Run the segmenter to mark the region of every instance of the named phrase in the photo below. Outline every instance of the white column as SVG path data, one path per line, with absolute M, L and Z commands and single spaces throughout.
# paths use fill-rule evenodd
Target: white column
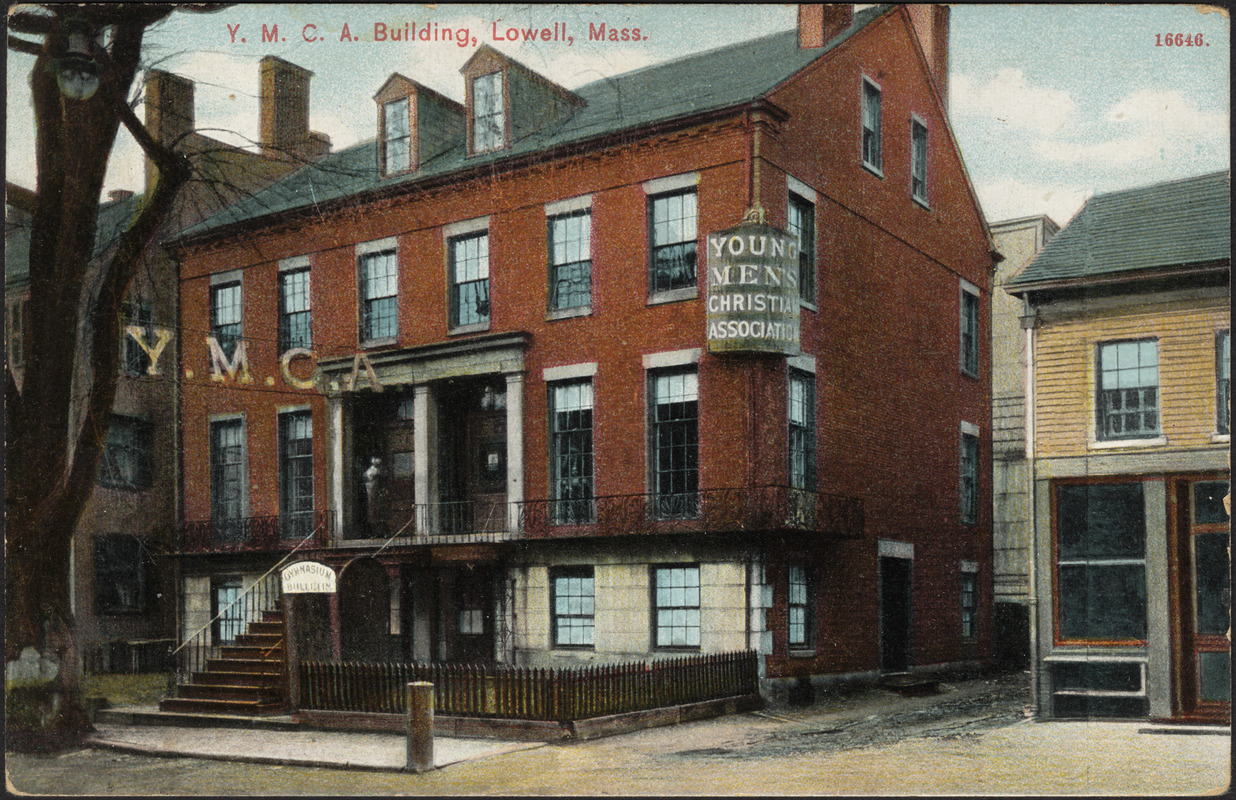
M 430 436 L 436 428 L 431 421 L 431 417 L 437 417 L 432 412 L 433 400 L 428 383 L 414 385 L 413 410 L 414 461 L 415 529 L 417 533 L 428 533 L 431 529 L 431 519 L 429 512 L 431 505 L 436 499 L 431 493 L 431 470 L 433 463 L 430 443 L 436 443 L 436 436 Z
M 327 438 L 329 458 L 328 474 L 329 484 L 329 505 L 334 517 L 334 527 L 333 536 L 336 541 L 343 539 L 347 521 L 345 511 L 345 478 L 347 471 L 345 448 L 343 401 L 338 395 L 327 398 L 327 417 L 328 423 Z
M 506 373 L 506 438 L 508 530 L 513 533 L 518 532 L 521 503 L 524 499 L 523 476 L 523 400 L 524 376 L 522 372 Z

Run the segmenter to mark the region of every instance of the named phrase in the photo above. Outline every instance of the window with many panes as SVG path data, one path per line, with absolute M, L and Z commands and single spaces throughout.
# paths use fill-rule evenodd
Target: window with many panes
M 788 380 L 788 392 L 789 406 L 788 411 L 789 481 L 792 489 L 815 490 L 815 399 L 814 378 L 811 374 L 797 370 L 790 370 Z
M 675 565 L 654 567 L 654 645 L 658 648 L 698 648 L 700 644 L 700 570 L 698 565 Z
M 550 303 L 551 310 L 588 307 L 591 302 L 591 213 L 588 208 L 567 214 L 553 216 L 548 219 Z
M 684 191 L 652 196 L 648 201 L 650 240 L 650 291 L 654 293 L 695 288 L 697 284 L 697 196 L 694 188 Z
M 217 541 L 232 541 L 242 539 L 246 481 L 245 476 L 245 458 L 244 423 L 242 419 L 226 419 L 212 422 L 210 428 L 211 502 L 213 535 Z
M 923 204 L 927 204 L 928 148 L 928 131 L 925 125 L 916 118 L 912 118 L 911 123 L 911 196 Z
M 813 605 L 814 593 L 810 573 L 807 567 L 801 564 L 790 564 L 787 570 L 787 644 L 792 649 L 801 649 L 810 647 L 814 644 L 813 627 Z
M 1147 600 L 1145 559 L 1146 521 L 1142 483 L 1132 482 L 1100 484 L 1063 484 L 1056 487 L 1055 496 L 1057 607 L 1057 640 L 1113 641 L 1138 641 L 1147 638 Z
M 211 334 L 215 339 L 226 358 L 230 360 L 234 357 L 235 350 L 242 336 L 242 290 L 240 281 L 232 281 L 211 286 L 210 292 Z
M 392 249 L 360 255 L 359 261 L 359 279 L 361 288 L 360 337 L 361 342 L 377 341 L 395 338 L 398 333 L 397 290 L 397 252 Z
M 480 153 L 505 147 L 505 121 L 502 72 L 495 72 L 472 79 L 473 120 L 473 152 Z
M 281 532 L 284 538 L 304 538 L 312 533 L 314 525 L 312 419 L 311 411 L 306 409 L 284 413 L 279 416 L 279 458 L 280 518 Z
M 791 193 L 788 200 L 787 217 L 789 233 L 797 237 L 799 245 L 799 290 L 801 299 L 811 302 L 814 298 L 816 237 L 815 232 L 815 204 L 797 194 Z
M 1097 435 L 1099 440 L 1133 439 L 1158 436 L 1160 432 L 1158 400 L 1158 341 L 1151 339 L 1144 340 L 1103 343 L 1098 346 L 1097 383 Z
M 14 370 L 20 370 L 24 368 L 25 350 L 25 310 L 26 302 L 25 298 L 15 298 L 7 302 L 6 329 L 9 362 Z
M 411 167 L 409 99 L 405 97 L 386 103 L 383 108 L 383 141 L 385 174 L 391 174 L 406 171 Z
M 549 388 L 551 441 L 551 487 L 553 503 L 553 520 L 559 524 L 574 524 L 589 523 L 595 520 L 593 443 L 593 394 L 591 380 L 552 383 Z
M 452 327 L 487 324 L 490 319 L 489 266 L 489 237 L 487 231 L 452 238 L 448 241 L 450 280 L 450 322 Z
M 594 646 L 595 592 L 593 567 L 560 567 L 551 569 L 551 594 L 554 647 L 590 647 Z
M 96 607 L 100 614 L 114 614 L 137 613 L 144 611 L 147 603 L 147 581 L 149 558 L 144 542 L 135 536 L 117 535 L 106 535 L 95 538 L 94 568 Z
M 106 441 L 98 475 L 99 484 L 107 487 L 129 489 L 149 488 L 152 482 L 152 435 L 150 423 L 146 420 L 122 415 L 111 415 Z
M 978 523 L 979 471 L 979 437 L 974 433 L 963 429 L 960 444 L 960 515 L 962 523 L 972 525 Z
M 239 578 L 212 578 L 212 634 L 214 642 L 218 644 L 233 643 L 245 629 L 244 603 L 242 591 L 242 583 Z
M 978 612 L 978 576 L 976 570 L 967 566 L 963 566 L 960 576 L 960 614 L 961 636 L 963 640 L 972 640 L 977 638 Z
M 977 289 L 968 284 L 963 284 L 960 291 L 959 310 L 960 334 L 960 368 L 963 374 L 972 377 L 979 377 L 980 346 L 979 323 L 980 315 L 980 299 Z
M 311 345 L 310 272 L 309 267 L 283 271 L 279 275 L 279 349 L 281 353 L 294 348 L 310 349 Z
M 1217 379 L 1216 388 L 1217 432 L 1221 434 L 1230 434 L 1230 330 L 1219 331 L 1216 337 L 1216 373 Z
M 698 377 L 696 369 L 656 371 L 650 375 L 652 476 L 656 516 L 661 519 L 694 518 L 698 513 Z
M 121 333 L 123 345 L 122 350 L 122 360 L 124 372 L 131 376 L 146 375 L 151 363 L 150 355 L 126 329 L 131 326 L 139 328 L 141 337 L 149 345 L 153 345 L 155 339 L 153 306 L 149 301 L 134 299 L 125 303 Z
M 864 78 L 862 85 L 862 160 L 864 165 L 877 172 L 882 170 L 881 137 L 881 90 L 872 82 Z

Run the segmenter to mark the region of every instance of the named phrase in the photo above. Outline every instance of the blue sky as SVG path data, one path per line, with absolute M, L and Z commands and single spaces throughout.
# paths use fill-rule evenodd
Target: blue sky
M 1225 169 L 1230 167 L 1230 21 L 1226 14 L 1183 5 L 983 5 L 953 5 L 950 42 L 950 116 L 971 178 L 989 221 L 1046 213 L 1063 225 L 1091 194 Z M 374 136 L 373 94 L 392 72 L 400 72 L 460 101 L 464 86 L 458 70 L 474 50 L 448 41 L 413 42 L 374 41 L 375 22 L 402 29 L 404 23 L 435 24 L 492 45 L 568 87 L 682 55 L 794 27 L 797 15 L 793 5 L 437 5 L 302 5 L 240 5 L 212 14 L 177 14 L 147 33 L 146 52 L 148 63 L 195 79 L 198 128 L 242 145 L 257 139 L 257 60 L 270 52 L 313 70 L 311 126 L 330 135 L 337 149 Z M 26 80 L 33 58 L 9 52 L 6 167 L 10 181 L 33 186 L 33 133 Z M 141 189 L 140 155 L 134 142 L 119 141 L 105 189 Z M 493 41 L 509 27 L 550 27 L 557 21 L 575 38 L 574 43 Z M 612 28 L 640 28 L 640 41 L 588 42 L 589 26 L 603 22 Z M 1201 34 L 1204 46 L 1156 46 L 1156 34 Z M 262 25 L 278 26 L 282 42 L 262 44 Z M 344 22 L 357 41 L 339 41 Z

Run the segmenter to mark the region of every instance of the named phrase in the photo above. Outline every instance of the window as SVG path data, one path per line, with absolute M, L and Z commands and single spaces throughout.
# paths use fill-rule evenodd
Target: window
M 882 171 L 881 138 L 881 91 L 875 84 L 864 78 L 862 86 L 862 160 L 864 165 L 878 173 Z
M 790 648 L 807 648 L 813 646 L 813 589 L 807 566 L 792 563 L 787 569 L 787 643 Z
M 235 642 L 237 637 L 244 632 L 246 625 L 244 610 L 244 598 L 241 581 L 235 578 L 212 579 L 212 631 L 214 642 L 218 644 Z
M 1097 431 L 1099 440 L 1133 439 L 1157 436 L 1160 432 L 1158 406 L 1158 357 L 1156 340 L 1140 340 L 1099 344 L 1098 364 Z
M 789 427 L 788 443 L 789 449 L 789 483 L 792 488 L 804 490 L 814 490 L 816 481 L 815 470 L 815 424 L 814 415 L 815 403 L 814 380 L 810 374 L 796 370 L 790 370 L 788 384 L 789 407 L 788 411 Z
M 1216 396 L 1217 418 L 1217 432 L 1221 434 L 1230 434 L 1230 330 L 1219 331 L 1216 337 L 1216 373 L 1217 377 Z
M 698 565 L 686 566 L 667 566 L 654 568 L 655 646 L 659 648 L 698 648 L 700 644 L 700 577 Z
M 242 521 L 244 515 L 245 471 L 244 423 L 240 418 L 211 422 L 211 440 L 210 444 L 212 520 L 215 539 L 221 541 L 234 541 L 243 538 Z
M 551 422 L 551 472 L 553 508 L 553 520 L 558 524 L 576 524 L 593 522 L 595 518 L 593 444 L 592 433 L 593 396 L 591 380 L 553 384 L 549 387 Z
M 695 189 L 649 197 L 649 225 L 651 232 L 651 292 L 655 293 L 696 287 L 697 243 L 697 198 Z
M 146 589 L 149 560 L 143 541 L 133 536 L 100 536 L 95 539 L 94 567 L 96 607 L 100 614 L 140 613 L 145 610 L 147 600 Z
M 1146 638 L 1145 511 L 1141 483 L 1113 483 L 1109 484 L 1064 484 L 1056 488 L 1057 625 L 1056 638 L 1061 640 L 1116 641 L 1138 641 Z
M 308 267 L 280 272 L 279 278 L 279 353 L 295 348 L 309 349 L 311 345 L 310 288 L 310 271 Z
M 211 286 L 211 334 L 215 339 L 224 355 L 229 361 L 233 359 L 236 347 L 242 336 L 242 299 L 241 284 L 238 280 Z
M 397 304 L 397 255 L 395 250 L 386 250 L 361 255 L 359 260 L 361 291 L 361 325 L 360 338 L 363 343 L 396 338 L 398 331 Z
M 977 638 L 978 612 L 978 575 L 975 569 L 963 567 L 960 582 L 961 636 L 963 640 L 972 640 Z
M 590 306 L 591 252 L 590 210 L 586 209 L 568 214 L 550 217 L 548 221 L 549 230 L 550 308 L 556 310 Z
M 652 377 L 652 434 L 651 439 L 653 482 L 657 517 L 661 519 L 692 518 L 698 515 L 698 378 L 696 370 L 670 371 L 654 373 Z
M 140 327 L 143 340 L 152 344 L 155 337 L 153 326 L 154 319 L 153 306 L 146 300 L 132 300 L 125 303 L 121 333 L 123 345 L 122 350 L 122 361 L 125 374 L 132 376 L 146 375 L 151 363 L 150 354 L 125 330 L 129 326 Z
M 16 298 L 9 301 L 6 321 L 9 362 L 14 371 L 24 369 L 25 313 L 25 298 Z
M 488 324 L 490 317 L 489 273 L 489 257 L 488 232 L 449 239 L 450 271 L 450 322 L 452 327 Z
M 553 647 L 592 647 L 594 642 L 595 593 L 593 567 L 572 567 L 551 569 L 551 601 L 553 609 Z
M 505 121 L 502 72 L 494 72 L 472 80 L 473 122 L 473 152 L 480 153 L 505 147 Z
M 963 524 L 976 525 L 978 520 L 979 439 L 976 432 L 964 429 L 961 435 L 960 458 L 960 516 Z
M 309 409 L 284 413 L 279 416 L 279 445 L 280 515 L 281 533 L 284 538 L 303 538 L 312 534 L 314 525 L 312 415 Z
M 928 132 L 926 126 L 917 119 L 911 119 L 911 197 L 925 205 L 927 205 L 927 174 Z
M 411 166 L 410 151 L 409 99 L 405 97 L 385 104 L 383 108 L 384 126 L 383 135 L 384 157 L 384 171 L 387 175 L 409 170 Z
M 980 345 L 979 328 L 980 298 L 977 288 L 963 282 L 960 293 L 960 367 L 963 374 L 972 377 L 979 377 L 979 349 Z
M 151 429 L 148 421 L 138 418 L 112 414 L 98 478 L 99 485 L 114 488 L 133 489 L 148 488 L 152 481 L 151 451 L 152 441 Z
M 789 232 L 797 237 L 799 245 L 799 289 L 801 299 L 811 302 L 814 298 L 816 238 L 815 237 L 815 207 L 813 203 L 792 192 L 789 197 L 787 216 Z

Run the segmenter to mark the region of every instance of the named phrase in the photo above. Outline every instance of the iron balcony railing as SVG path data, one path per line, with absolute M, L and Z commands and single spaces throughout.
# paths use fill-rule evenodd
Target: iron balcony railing
M 287 515 L 260 516 L 187 522 L 181 526 L 183 552 L 279 552 L 291 550 L 311 539 L 305 546 L 326 547 L 330 537 L 332 513 L 324 511 Z

